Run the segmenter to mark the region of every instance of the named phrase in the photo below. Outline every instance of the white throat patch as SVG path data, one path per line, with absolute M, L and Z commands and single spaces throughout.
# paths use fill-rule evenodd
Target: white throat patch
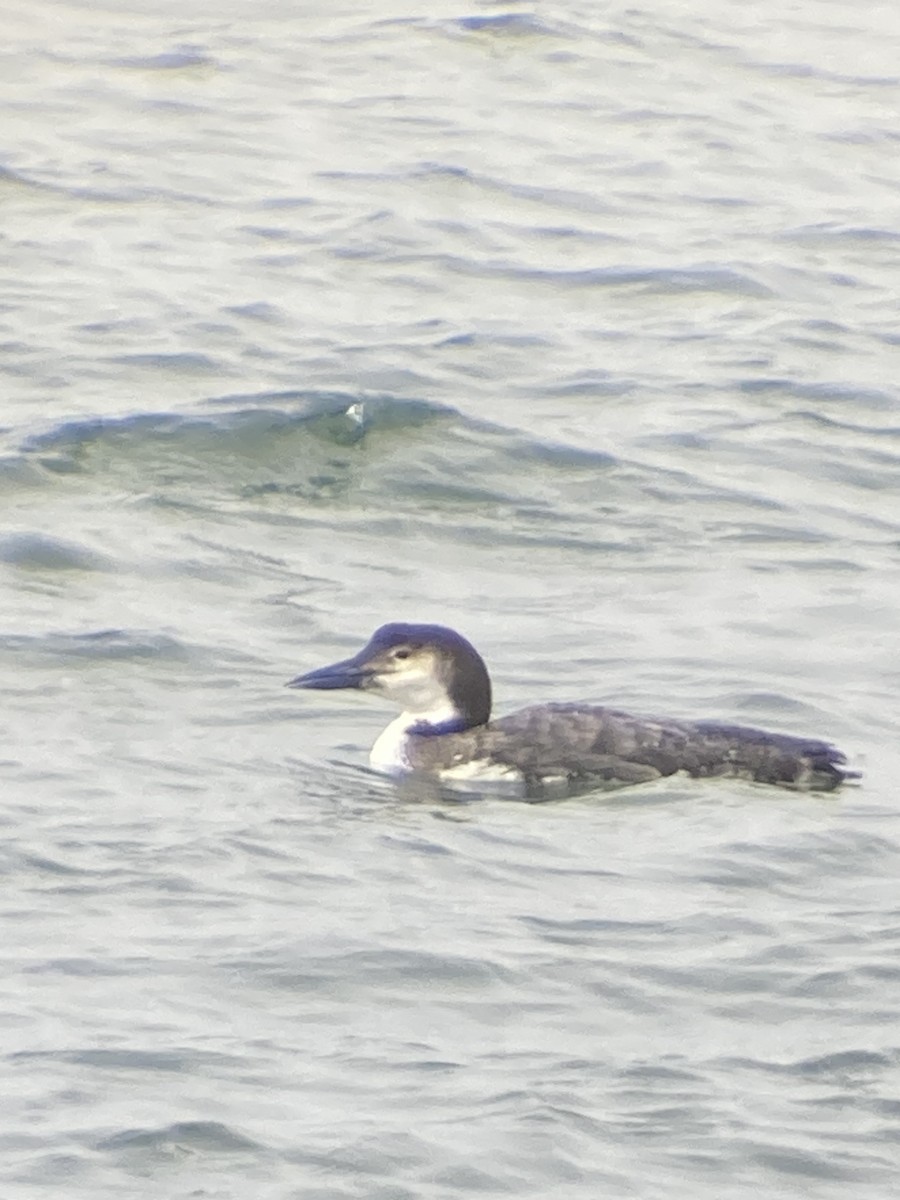
M 416 726 L 423 723 L 437 726 L 460 719 L 458 713 L 449 705 L 429 712 L 419 713 L 405 712 L 389 724 L 376 740 L 370 751 L 370 764 L 373 769 L 380 772 L 394 775 L 408 772 L 411 768 L 407 752 L 409 732 Z

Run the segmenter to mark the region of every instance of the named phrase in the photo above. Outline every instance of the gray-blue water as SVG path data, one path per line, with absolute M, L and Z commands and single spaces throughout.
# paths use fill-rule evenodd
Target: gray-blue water
M 897 817 L 900 551 L 900 140 L 900 9 L 838 0 L 805 3 L 449 4 L 45 2 L 5 6 L 0 54 L 0 660 L 3 776 L 0 1172 L 4 1200 L 138 1196 L 227 1200 L 454 1200 L 465 1197 L 681 1199 L 891 1197 L 900 1167 L 900 821 Z M 539 699 L 586 699 L 675 716 L 712 716 L 835 740 L 866 770 L 863 785 L 831 798 L 686 779 L 543 806 L 488 799 L 444 805 L 366 774 L 368 745 L 392 714 L 362 697 L 288 693 L 285 680 L 346 653 L 386 619 L 439 620 L 461 628 L 491 663 L 499 712 Z

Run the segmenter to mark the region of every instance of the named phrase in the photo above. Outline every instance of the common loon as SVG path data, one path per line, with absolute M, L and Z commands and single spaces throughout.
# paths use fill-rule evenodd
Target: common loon
M 845 767 L 845 756 L 829 743 L 717 722 L 645 718 L 610 708 L 576 703 L 550 703 L 530 707 L 491 721 L 491 682 L 484 661 L 471 644 L 454 630 L 438 625 L 393 623 L 380 627 L 359 654 L 292 679 L 286 686 L 307 689 L 360 689 L 382 695 L 402 707 L 402 715 L 390 723 L 371 748 L 370 763 L 375 770 L 391 774 L 421 773 L 451 784 L 503 781 L 529 797 L 639 784 L 682 771 L 693 777 L 733 776 L 794 789 L 831 791 L 856 774 Z

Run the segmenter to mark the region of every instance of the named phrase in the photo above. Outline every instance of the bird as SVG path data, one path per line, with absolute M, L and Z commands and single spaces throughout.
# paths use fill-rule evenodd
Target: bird
M 828 742 L 715 721 L 647 717 L 596 704 L 556 702 L 534 705 L 492 720 L 492 687 L 486 663 L 472 644 L 456 631 L 442 625 L 398 622 L 381 626 L 355 656 L 295 677 L 285 686 L 311 690 L 356 689 L 383 697 L 403 709 L 371 746 L 370 766 L 387 776 L 427 776 L 451 787 L 476 790 L 487 784 L 503 784 L 516 794 L 535 798 L 641 784 L 683 773 L 693 778 L 729 776 L 801 791 L 831 791 L 859 774 L 847 768 L 845 755 Z

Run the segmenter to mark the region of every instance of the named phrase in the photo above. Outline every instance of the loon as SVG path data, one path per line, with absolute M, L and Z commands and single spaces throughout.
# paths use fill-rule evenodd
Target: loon
M 390 723 L 371 748 L 370 763 L 376 771 L 394 775 L 427 775 L 447 784 L 501 782 L 514 785 L 520 795 L 538 796 L 638 784 L 684 772 L 692 777 L 731 776 L 798 790 L 831 791 L 858 774 L 847 769 L 845 755 L 826 742 L 718 722 L 646 718 L 612 708 L 578 703 L 549 703 L 530 707 L 491 721 L 491 683 L 485 663 L 473 646 L 456 631 L 439 625 L 394 623 L 381 626 L 357 655 L 292 679 L 286 686 L 303 689 L 359 689 L 383 696 L 403 708 L 402 715 Z

